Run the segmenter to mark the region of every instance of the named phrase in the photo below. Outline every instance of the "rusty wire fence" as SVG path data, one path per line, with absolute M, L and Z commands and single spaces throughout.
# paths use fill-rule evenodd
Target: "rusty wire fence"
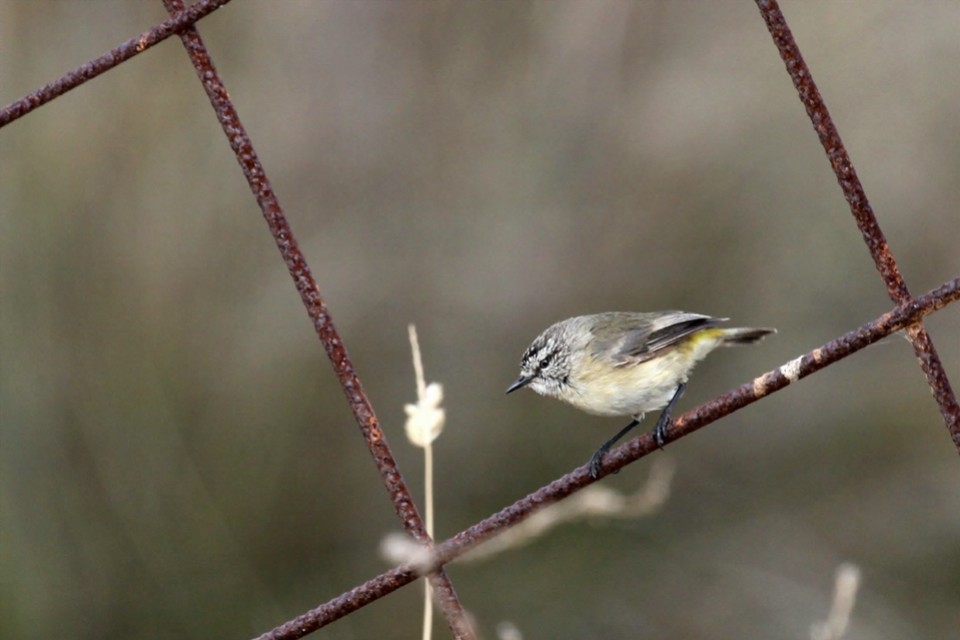
M 442 614 L 455 638 L 477 638 L 464 607 L 444 566 L 479 544 L 525 520 L 536 511 L 595 482 L 582 466 L 444 541 L 430 540 L 412 495 L 318 285 L 226 88 L 195 24 L 230 0 L 202 0 L 188 7 L 180 0 L 163 0 L 170 18 L 0 110 L 0 128 L 174 36 L 180 38 L 260 209 L 339 383 L 403 528 L 414 540 L 433 549 L 431 555 L 415 565 L 404 564 L 378 575 L 263 634 L 260 638 L 295 638 L 305 636 L 426 575 Z M 727 415 L 828 366 L 898 331 L 906 333 L 943 420 L 943 446 L 960 450 L 960 406 L 923 319 L 960 298 L 960 278 L 949 279 L 931 291 L 918 295 L 910 292 L 825 103 L 776 1 L 757 0 L 757 6 L 817 135 L 893 305 L 888 312 L 676 418 L 667 442 L 677 440 Z M 649 434 L 635 438 L 611 452 L 606 461 L 601 478 L 657 450 Z

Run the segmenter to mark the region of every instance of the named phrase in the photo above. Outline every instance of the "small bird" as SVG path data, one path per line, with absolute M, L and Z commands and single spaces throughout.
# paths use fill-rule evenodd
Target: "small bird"
M 603 416 L 632 416 L 632 421 L 602 445 L 589 460 L 589 470 L 594 479 L 598 476 L 605 453 L 623 436 L 640 423 L 646 412 L 663 409 L 653 432 L 657 445 L 663 448 L 671 410 L 684 391 L 688 377 L 696 364 L 717 347 L 754 343 L 777 330 L 769 328 L 719 328 L 720 324 L 729 319 L 679 311 L 654 312 L 608 312 L 570 318 L 550 326 L 533 341 L 522 356 L 520 377 L 507 388 L 506 394 L 527 386 L 541 395 L 557 398 L 591 414 Z

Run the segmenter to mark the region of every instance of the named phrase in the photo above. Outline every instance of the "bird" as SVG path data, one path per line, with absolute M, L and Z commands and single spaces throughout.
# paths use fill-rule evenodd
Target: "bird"
M 641 422 L 646 413 L 663 409 L 653 431 L 656 444 L 663 449 L 671 411 L 685 390 L 689 376 L 697 363 L 718 347 L 756 343 L 777 330 L 770 328 L 727 328 L 718 326 L 729 319 L 680 311 L 634 312 L 617 311 L 572 317 L 553 324 L 533 340 L 521 358 L 519 377 L 505 390 L 508 394 L 526 386 L 543 396 L 556 398 L 590 414 L 612 417 L 631 416 L 631 421 L 597 449 L 589 462 L 590 476 L 597 478 L 602 467 L 603 456 L 619 440 Z

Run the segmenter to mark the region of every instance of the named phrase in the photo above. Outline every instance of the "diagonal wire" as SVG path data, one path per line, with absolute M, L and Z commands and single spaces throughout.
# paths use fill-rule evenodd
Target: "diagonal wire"
M 122 43 L 108 52 L 87 62 L 66 74 L 57 80 L 14 102 L 0 110 L 0 128 L 91 79 L 96 77 L 169 37 L 182 31 L 231 0 L 201 0 L 186 9 L 179 10 L 162 23 L 143 33 Z
M 911 300 L 909 291 L 834 123 L 776 0 L 755 0 L 821 142 L 870 253 L 893 301 L 903 305 Z M 960 454 L 960 407 L 938 354 L 929 335 L 921 323 L 907 328 L 907 334 L 936 401 L 955 446 Z
M 180 36 L 246 178 L 256 198 L 297 289 L 333 366 L 352 411 L 379 470 L 383 481 L 406 530 L 420 543 L 429 546 L 432 542 L 397 465 L 380 425 L 314 279 L 249 138 L 196 28 L 191 26 Z M 475 637 L 451 582 L 445 572 L 441 569 L 428 576 L 442 611 L 456 638 L 471 639 Z M 171 15 L 183 10 L 183 0 L 162 0 Z
M 658 449 L 658 445 L 651 432 L 637 437 L 608 453 L 598 479 L 592 477 L 587 465 L 578 468 L 434 547 L 433 554 L 416 563 L 398 566 L 260 636 L 256 640 L 290 640 L 302 637 L 416 580 L 419 575 L 451 561 L 504 530 L 521 522 L 537 511 L 564 498 Z M 667 443 L 690 434 L 752 403 L 873 344 L 894 332 L 902 330 L 950 303 L 960 300 L 960 278 L 957 278 L 813 350 L 678 417 L 665 437 Z

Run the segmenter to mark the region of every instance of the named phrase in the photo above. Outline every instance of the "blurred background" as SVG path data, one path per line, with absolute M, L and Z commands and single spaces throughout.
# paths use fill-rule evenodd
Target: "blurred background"
M 411 487 L 422 496 L 422 454 L 403 438 L 403 404 L 415 400 L 406 324 L 417 324 L 428 381 L 443 383 L 448 425 L 436 444 L 438 537 L 446 538 L 582 463 L 622 423 L 587 415 L 529 392 L 503 396 L 528 342 L 554 320 L 604 310 L 685 309 L 781 331 L 758 347 L 720 352 L 702 365 L 678 408 L 684 411 L 872 319 L 892 306 L 764 24 L 753 2 L 654 3 L 611 0 L 517 3 L 331 2 L 232 3 L 199 26 L 278 194 Z M 174 37 L 0 131 L 1 388 L 0 634 L 5 638 L 190 638 L 255 636 L 389 568 L 376 552 L 382 537 L 401 528 L 313 329 L 180 42 Z M 486 639 L 506 620 L 530 638 L 808 638 L 810 625 L 827 615 L 836 566 L 853 561 L 864 576 L 848 639 L 955 638 L 960 621 L 960 465 L 907 341 L 893 337 L 667 448 L 676 470 L 670 499 L 657 514 L 637 520 L 576 523 L 481 563 L 450 566 L 455 586 Z M 785 2 L 782 7 L 831 111 L 913 293 L 922 293 L 960 274 L 960 38 L 960 5 L 954 2 Z M 0 3 L 0 102 L 7 104 L 166 18 L 160 2 L 6 2 Z M 406 588 L 318 632 L 324 638 L 412 637 L 419 632 L 421 588 Z M 960 382 L 960 307 L 954 304 L 926 323 L 956 387 Z M 602 483 L 628 493 L 646 481 L 651 458 Z

